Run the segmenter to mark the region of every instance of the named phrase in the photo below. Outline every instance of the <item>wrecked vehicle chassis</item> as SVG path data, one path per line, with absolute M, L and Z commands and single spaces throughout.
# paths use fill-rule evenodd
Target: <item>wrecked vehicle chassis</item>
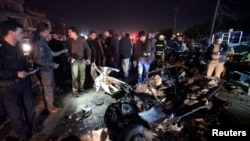
M 155 140 L 173 140 L 173 136 L 183 132 L 186 123 L 191 119 L 203 115 L 205 111 L 212 109 L 216 105 L 223 105 L 225 101 L 218 101 L 214 102 L 215 94 L 221 90 L 221 84 L 215 85 L 207 85 L 208 79 L 204 77 L 199 77 L 193 84 L 188 86 L 180 81 L 180 76 L 178 72 L 172 75 L 169 70 L 167 70 L 165 74 L 161 70 L 165 70 L 160 68 L 160 72 L 150 76 L 149 80 L 145 83 L 149 88 L 149 90 L 155 89 L 157 91 L 151 91 L 151 95 L 148 90 L 144 93 L 136 91 L 138 84 L 132 91 L 121 91 L 116 94 L 124 96 L 118 98 L 116 102 L 110 105 L 106 111 L 104 118 L 105 123 L 108 129 L 110 139 L 119 141 L 142 140 L 148 141 Z M 165 75 L 160 77 L 161 83 L 152 83 L 155 78 L 159 79 L 159 77 L 154 77 L 161 74 Z M 157 95 L 158 91 L 163 91 L 164 95 Z M 164 69 L 169 69 L 169 66 Z

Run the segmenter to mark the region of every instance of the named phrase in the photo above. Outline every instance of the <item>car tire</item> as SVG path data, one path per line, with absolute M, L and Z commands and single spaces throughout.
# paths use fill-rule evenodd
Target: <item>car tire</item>
M 149 129 L 148 129 L 142 125 L 138 124 L 134 124 L 136 125 L 132 125 L 125 129 L 120 135 L 118 139 L 118 141 L 152 141 L 152 137 Z

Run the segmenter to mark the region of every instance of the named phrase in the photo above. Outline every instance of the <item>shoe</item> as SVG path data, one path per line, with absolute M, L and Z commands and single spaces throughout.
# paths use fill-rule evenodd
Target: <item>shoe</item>
M 92 114 L 92 109 L 90 108 L 84 108 L 82 109 L 81 118 L 75 120 L 77 121 L 87 118 Z
M 208 85 L 217 85 L 218 83 L 218 81 L 214 80 L 212 80 L 208 82 Z
M 89 106 L 89 108 L 83 108 L 82 111 L 83 115 L 82 113 L 83 118 L 86 118 L 90 116 L 92 112 L 92 110 Z
M 90 108 L 83 108 L 80 112 L 76 113 L 73 114 L 65 117 L 65 119 L 68 119 L 69 120 L 78 122 L 81 121 L 81 120 L 86 118 L 90 116 L 92 112 L 92 109 Z
M 80 90 L 79 92 L 85 93 L 89 92 L 85 89 Z
M 75 97 L 79 97 L 80 96 L 78 92 L 73 92 L 73 96 Z
M 51 110 L 50 111 L 51 114 L 57 113 L 61 111 L 61 108 L 55 108 Z

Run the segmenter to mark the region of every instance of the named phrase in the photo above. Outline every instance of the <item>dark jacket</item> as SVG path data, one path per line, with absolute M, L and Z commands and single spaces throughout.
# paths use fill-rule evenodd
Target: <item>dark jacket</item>
M 99 44 L 97 40 L 94 40 L 88 39 L 87 42 L 91 51 L 91 62 L 92 62 L 96 61 L 98 56 L 100 56 L 100 49 Z
M 111 46 L 110 48 L 111 39 L 112 38 L 108 37 L 105 39 L 105 43 L 103 43 L 104 49 L 104 54 L 107 58 L 111 57 Z
M 23 54 L 20 46 L 13 46 L 6 42 L 5 40 L 1 39 L 0 40 L 0 80 L 11 80 L 18 79 L 17 72 L 20 71 L 28 71 L 29 66 Z
M 49 46 L 52 51 L 55 52 L 61 51 L 65 49 L 66 49 L 66 48 L 61 41 L 60 41 L 56 39 L 51 39 L 48 43 Z M 64 53 L 58 56 L 53 57 L 53 59 L 56 63 L 60 63 L 65 60 L 62 59 L 65 58 L 66 58 L 66 53 Z
M 66 49 L 62 42 L 56 39 L 51 39 L 48 43 L 48 44 L 50 48 L 53 52 L 56 52 Z
M 69 52 L 71 56 L 72 57 L 77 60 L 81 60 L 85 58 L 87 59 L 91 59 L 91 51 L 86 41 L 83 37 L 78 37 L 76 41 L 72 39 L 69 39 L 67 43 L 68 49 L 69 47 Z
M 115 37 L 111 37 L 110 46 L 110 50 L 109 50 L 111 53 L 111 57 L 114 57 L 114 59 L 118 59 L 119 60 L 120 53 L 119 52 L 119 40 Z
M 130 39 L 126 37 L 122 37 L 120 41 L 119 42 L 119 47 L 122 60 L 123 59 L 131 58 L 131 54 L 132 46 Z
M 148 59 L 149 63 L 150 63 L 154 60 L 155 46 L 155 41 L 154 43 L 153 39 L 145 39 L 147 40 L 143 43 L 142 41 L 138 40 L 136 43 L 134 52 L 134 56 L 133 60 L 138 61 L 139 58 L 143 58 Z M 151 53 L 151 56 L 145 56 L 146 53 Z
M 182 52 L 184 48 L 183 47 L 184 42 L 180 41 L 175 41 L 177 42 L 174 42 L 173 46 L 173 50 L 174 48 L 176 52 Z
M 228 50 L 229 50 L 228 44 L 226 42 L 222 42 L 220 45 L 220 51 L 219 49 L 220 53 L 220 62 L 226 62 Z M 206 52 L 206 56 L 205 54 L 207 60 L 211 60 L 212 59 L 212 55 L 214 52 L 213 53 L 214 47 L 214 45 L 212 44 L 207 48 Z
M 32 56 L 34 63 L 41 69 L 39 70 L 46 71 L 52 69 L 55 63 L 53 61 L 52 51 L 49 47 L 45 38 L 41 36 L 39 36 L 35 38 L 37 39 L 31 39 L 31 43 L 33 48 L 32 51 Z

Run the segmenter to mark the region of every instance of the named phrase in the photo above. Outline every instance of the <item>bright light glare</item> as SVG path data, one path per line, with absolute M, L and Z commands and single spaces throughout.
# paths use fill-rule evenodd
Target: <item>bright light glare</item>
M 83 33 L 80 33 L 80 36 L 85 37 L 83 38 L 88 39 L 88 36 Z
M 24 52 L 28 52 L 32 49 L 31 48 L 30 44 L 25 43 L 25 44 L 22 45 L 22 48 Z

